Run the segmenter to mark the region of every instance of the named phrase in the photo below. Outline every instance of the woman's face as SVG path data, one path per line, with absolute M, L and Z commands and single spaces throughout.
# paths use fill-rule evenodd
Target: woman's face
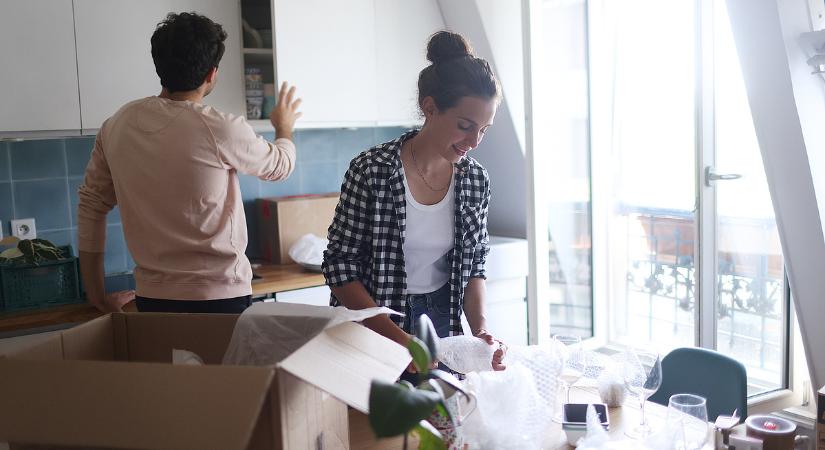
M 486 99 L 470 96 L 465 96 L 460 99 L 455 106 L 444 111 L 438 111 L 431 97 L 424 98 L 423 105 L 426 120 L 425 127 L 436 145 L 441 156 L 453 163 L 460 161 L 469 151 L 477 147 L 491 125 L 497 109 L 497 101 L 493 99 Z

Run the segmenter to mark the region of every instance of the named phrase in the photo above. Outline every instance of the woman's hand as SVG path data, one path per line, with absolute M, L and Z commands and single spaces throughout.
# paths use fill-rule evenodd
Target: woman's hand
M 474 336 L 484 341 L 489 345 L 498 345 L 497 349 L 494 353 L 492 359 L 492 367 L 494 371 L 501 371 L 506 369 L 506 366 L 502 362 L 507 350 L 507 346 L 501 341 L 496 339 L 485 329 L 480 329 L 475 332 Z

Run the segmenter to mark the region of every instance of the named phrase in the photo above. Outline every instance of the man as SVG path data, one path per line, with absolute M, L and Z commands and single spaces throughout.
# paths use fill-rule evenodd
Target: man
M 100 127 L 83 184 L 79 189 L 78 230 L 80 265 L 88 300 L 102 311 L 117 311 L 134 297 L 139 311 L 206 312 L 241 313 L 250 303 L 252 270 L 245 253 L 247 243 L 247 229 L 237 173 L 253 175 L 265 180 L 284 180 L 293 170 L 297 154 L 291 135 L 301 100 L 293 99 L 295 88 L 281 87 L 277 104 L 270 117 L 278 138 L 273 144 L 256 135 L 244 118 L 219 111 L 201 102 L 214 89 L 226 34 L 220 25 L 194 13 L 169 14 L 158 26 L 151 39 L 151 52 L 162 87 L 161 94 L 127 103 Z M 107 212 L 119 205 L 127 246 L 135 262 L 136 291 L 105 294 L 103 266 Z

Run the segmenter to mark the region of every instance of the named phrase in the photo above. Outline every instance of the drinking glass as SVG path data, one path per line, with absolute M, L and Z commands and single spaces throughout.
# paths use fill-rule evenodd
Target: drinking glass
M 645 401 L 660 388 L 662 380 L 661 358 L 657 352 L 638 349 L 629 349 L 625 354 L 625 359 L 622 370 L 624 381 L 629 391 L 639 397 L 641 417 L 638 427 L 625 433 L 629 436 L 638 439 L 644 438 L 651 432 L 645 416 Z
M 670 397 L 668 406 L 667 419 L 668 429 L 674 437 L 674 450 L 697 450 L 703 447 L 707 439 L 709 430 L 707 419 L 706 399 L 700 396 L 691 394 L 675 394 Z
M 574 384 L 584 375 L 587 367 L 587 360 L 585 352 L 581 345 L 581 337 L 572 335 L 555 335 L 553 339 L 557 349 L 560 350 L 562 358 L 562 369 L 559 380 L 565 390 L 565 403 L 570 403 L 570 388 Z M 553 420 L 559 422 L 563 421 L 563 413 L 560 411 Z

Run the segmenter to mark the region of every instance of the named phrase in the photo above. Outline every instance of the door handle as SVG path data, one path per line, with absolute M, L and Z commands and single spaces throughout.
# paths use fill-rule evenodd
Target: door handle
M 705 182 L 706 186 L 710 187 L 712 182 L 717 181 L 721 181 L 734 180 L 742 178 L 742 174 L 720 174 L 715 172 L 715 168 L 711 166 L 707 166 L 705 169 Z

